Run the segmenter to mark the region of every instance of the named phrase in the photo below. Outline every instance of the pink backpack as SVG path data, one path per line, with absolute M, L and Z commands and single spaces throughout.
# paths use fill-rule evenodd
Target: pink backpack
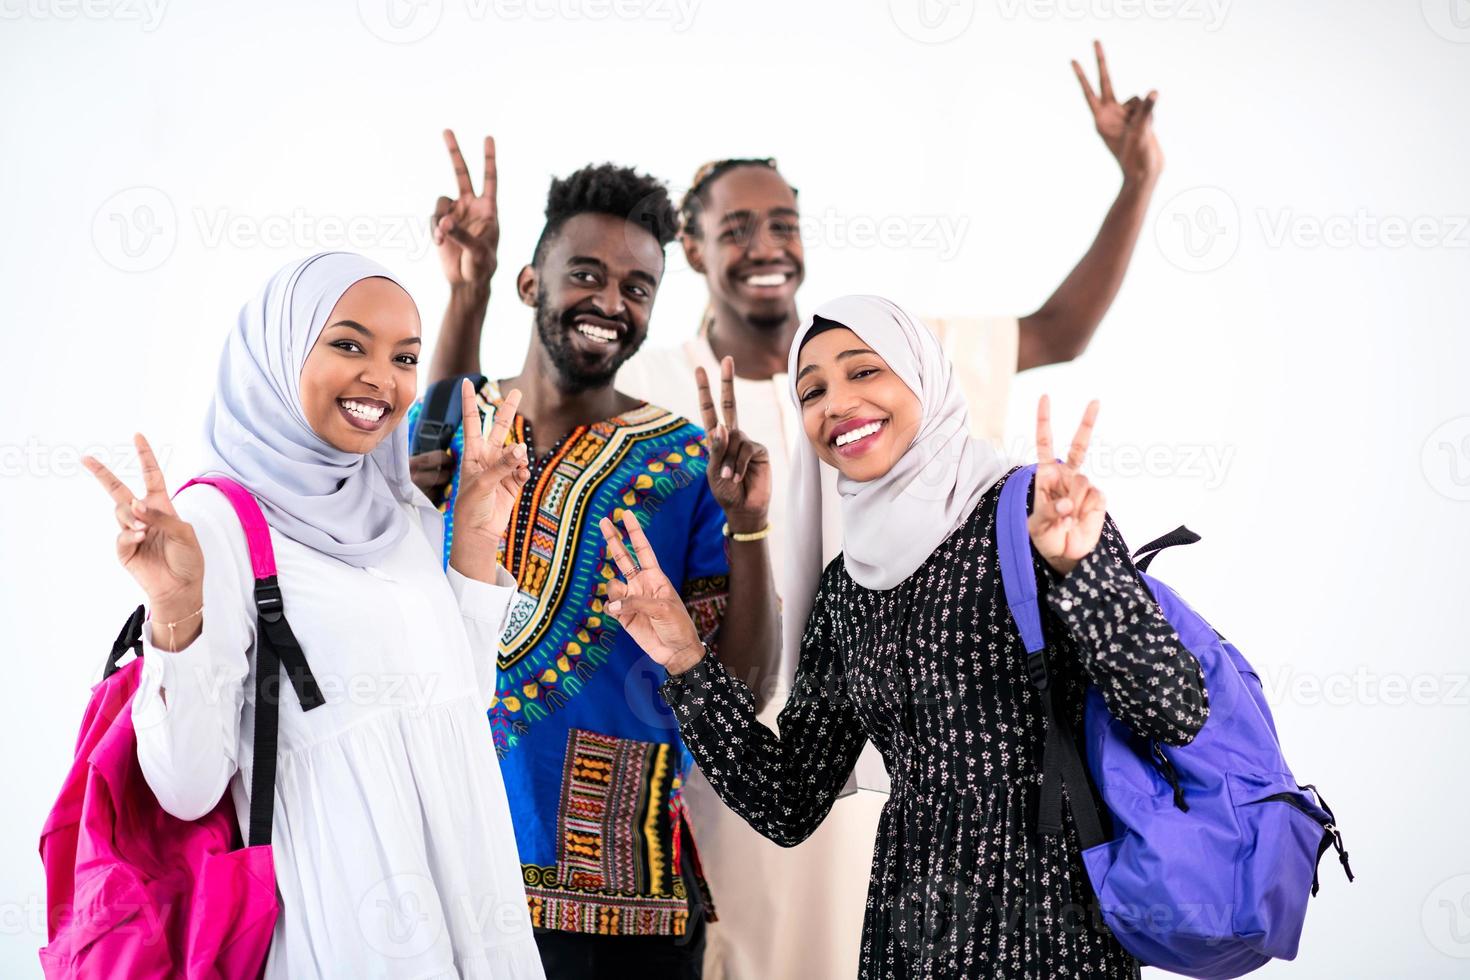
M 248 846 L 243 846 L 229 792 L 203 819 L 180 821 L 161 808 L 140 771 L 130 707 L 141 669 L 143 606 L 134 611 L 114 645 L 102 679 L 94 688 L 80 730 L 73 764 L 40 836 L 40 852 L 46 875 L 49 943 L 39 951 L 46 978 L 254 978 L 263 972 L 278 911 L 271 838 L 279 713 L 280 675 L 284 667 L 304 711 L 325 702 L 284 614 L 267 524 L 250 492 L 225 477 L 206 477 L 189 482 L 211 484 L 226 495 L 244 526 L 254 575 L 257 619 L 254 756 Z M 130 648 L 137 656 L 119 669 L 117 660 Z

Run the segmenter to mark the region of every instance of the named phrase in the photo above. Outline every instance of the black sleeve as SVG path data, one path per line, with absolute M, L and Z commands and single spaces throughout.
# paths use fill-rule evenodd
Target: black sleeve
M 1049 584 L 1044 598 L 1048 608 L 1069 632 L 1080 664 L 1089 681 L 1098 688 L 1110 712 L 1140 735 L 1170 745 L 1187 745 L 1202 728 L 1209 713 L 1208 697 L 1199 663 L 1183 644 L 1134 570 L 1122 536 L 1108 516 L 1098 546 L 1067 575 L 1058 575 L 1036 555 Z
M 709 655 L 693 668 L 666 681 L 660 691 L 677 718 L 684 741 L 721 799 L 760 833 L 783 846 L 794 846 L 809 836 L 822 823 L 853 768 L 866 738 L 848 697 L 843 669 L 830 633 L 827 609 L 831 601 L 824 583 L 814 603 L 803 638 L 796 677 L 790 697 L 778 716 L 779 736 L 757 720 L 754 694 L 744 683 L 730 676 L 717 659 Z

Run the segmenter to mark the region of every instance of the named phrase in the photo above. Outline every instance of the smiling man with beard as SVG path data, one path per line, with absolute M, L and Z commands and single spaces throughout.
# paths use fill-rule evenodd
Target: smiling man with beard
M 713 911 L 680 793 L 692 761 L 656 691 L 665 675 L 603 610 L 608 581 L 616 575 L 598 521 L 638 521 L 710 647 L 739 674 L 768 672 L 778 643 L 776 602 L 765 538 L 771 469 L 764 450 L 743 438 L 732 416 L 712 438 L 684 418 L 616 390 L 617 369 L 641 346 L 664 268 L 664 247 L 674 239 L 676 216 L 662 183 L 605 163 L 552 182 L 542 235 L 516 282 L 519 299 L 535 311 L 534 335 L 523 366 L 515 378 L 485 381 L 474 394 L 488 425 L 502 405 L 502 392 L 523 392 L 509 437 L 526 444 L 530 471 L 499 552 L 519 587 L 500 646 L 495 694 L 489 706 L 491 732 L 509 795 L 526 891 L 547 977 L 699 977 L 706 921 Z M 440 214 L 439 232 L 449 240 L 486 216 L 461 213 Z M 463 202 L 476 200 L 458 147 L 448 135 Z M 446 518 L 453 514 L 462 427 L 447 454 L 455 473 L 445 500 Z M 493 144 L 487 144 L 486 181 L 493 196 Z M 409 418 L 416 428 L 422 405 Z

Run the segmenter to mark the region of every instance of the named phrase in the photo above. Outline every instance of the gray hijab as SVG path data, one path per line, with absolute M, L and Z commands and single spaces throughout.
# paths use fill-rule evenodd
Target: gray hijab
M 412 524 L 403 503 L 432 509 L 409 478 L 407 426 L 400 424 L 368 455 L 339 451 L 315 433 L 307 421 L 300 398 L 300 376 L 307 357 L 341 296 L 356 282 L 376 276 L 398 282 L 385 268 L 357 254 L 327 251 L 281 268 L 241 311 L 220 358 L 216 392 L 205 421 L 206 470 L 231 477 L 255 494 L 272 528 L 295 541 L 359 568 L 379 563 L 405 536 Z
M 846 326 L 878 354 L 919 399 L 921 406 L 920 429 L 907 451 L 884 476 L 864 483 L 839 476 L 837 486 L 841 499 L 843 561 L 850 576 L 865 588 L 887 591 L 909 577 L 971 514 L 983 495 L 1006 473 L 1010 465 L 989 441 L 971 436 L 966 399 L 941 344 L 927 326 L 891 301 L 876 296 L 850 295 L 818 306 L 792 341 L 789 358 L 790 395 L 801 412 L 796 386 L 799 352 L 817 317 Z M 793 664 L 822 573 L 821 486 L 818 456 L 808 440 L 802 438 L 793 450 L 789 519 L 793 537 L 784 606 L 786 655 Z

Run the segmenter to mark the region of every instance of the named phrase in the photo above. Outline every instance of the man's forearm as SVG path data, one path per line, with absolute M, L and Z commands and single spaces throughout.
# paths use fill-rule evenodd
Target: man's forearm
M 1039 310 L 1020 320 L 1018 371 L 1069 360 L 1082 354 L 1119 291 L 1144 222 L 1155 185 L 1155 178 L 1127 178 L 1086 254 Z
M 479 356 L 481 337 L 490 293 L 489 282 L 482 284 L 456 285 L 451 287 L 450 297 L 440 329 L 425 386 L 447 377 L 479 373 Z
M 769 551 L 765 540 L 740 542 L 731 539 L 728 543 L 730 589 L 727 606 L 719 633 L 718 654 L 727 671 L 747 684 L 755 694 L 758 709 L 767 703 L 774 692 L 780 658 L 780 623 Z M 759 531 L 762 527 L 746 527 L 732 521 L 731 532 L 748 533 Z

